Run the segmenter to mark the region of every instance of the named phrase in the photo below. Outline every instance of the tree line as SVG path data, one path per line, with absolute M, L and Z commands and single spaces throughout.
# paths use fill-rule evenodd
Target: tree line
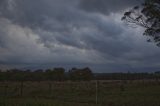
M 64 81 L 68 80 L 75 81 L 82 81 L 99 80 L 136 80 L 149 79 L 159 80 L 160 78 L 160 71 L 159 71 L 152 73 L 129 73 L 131 72 L 125 73 L 93 73 L 91 69 L 87 67 L 85 68 L 80 69 L 76 68 L 73 68 L 67 71 L 63 68 L 59 67 L 61 68 L 45 69 L 47 70 L 39 69 L 33 71 L 29 70 L 12 69 L 4 71 L 0 71 L 0 81 Z
M 131 72 L 125 73 L 98 73 L 94 75 L 96 75 L 96 79 L 99 80 L 159 80 L 160 78 L 160 71 L 156 71 L 158 72 L 150 73 L 146 73 L 148 72 L 142 73 L 129 73 Z
M 65 69 L 60 67 L 61 68 L 57 68 L 42 70 L 44 69 L 38 69 L 33 71 L 29 70 L 12 69 L 11 69 L 4 71 L 0 71 L 0 81 L 57 81 L 74 80 L 74 81 L 81 80 L 91 80 L 93 79 L 93 75 L 92 71 L 88 67 L 86 68 L 81 69 L 73 68 L 67 72 L 66 71 Z

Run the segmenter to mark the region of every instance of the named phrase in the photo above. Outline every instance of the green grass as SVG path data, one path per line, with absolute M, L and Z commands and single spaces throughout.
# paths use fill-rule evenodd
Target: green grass
M 96 86 L 94 81 L 90 82 L 49 82 L 47 81 L 43 82 L 24 82 L 24 85 L 22 97 L 20 94 L 20 82 L 0 82 L 0 106 L 160 106 L 160 85 L 158 82 L 152 81 L 134 81 L 130 82 L 129 80 L 126 84 L 126 82 L 118 81 L 100 81 L 98 85 L 98 104 L 96 104 Z M 8 85 L 7 90 L 5 86 L 5 85 Z

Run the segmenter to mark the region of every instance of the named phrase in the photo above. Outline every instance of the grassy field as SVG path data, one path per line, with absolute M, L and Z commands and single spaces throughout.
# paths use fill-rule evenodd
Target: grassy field
M 96 91 L 96 83 L 95 81 L 87 82 L 55 82 L 46 81 L 42 82 L 25 82 L 24 81 L 23 86 L 21 82 L 0 82 L 0 106 L 160 106 L 160 83 L 155 81 L 99 81 L 98 84 L 98 88 Z M 96 102 L 96 95 L 97 97 L 97 105 Z

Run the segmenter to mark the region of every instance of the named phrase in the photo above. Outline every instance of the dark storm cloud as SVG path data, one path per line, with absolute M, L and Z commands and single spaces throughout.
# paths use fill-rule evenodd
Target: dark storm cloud
M 132 6 L 139 5 L 141 3 L 142 3 L 143 0 L 81 0 L 79 7 L 84 10 L 88 11 L 89 12 L 100 12 L 105 14 L 109 14 L 113 12 L 119 12 L 125 10 L 127 8 L 134 7 Z
M 62 20 L 69 19 L 71 14 L 67 15 L 69 7 L 66 8 L 68 9 L 65 9 L 68 3 L 67 1 L 64 6 L 64 0 L 35 0 L 34 2 L 31 0 L 23 0 L 25 1 L 19 0 L 3 0 L 1 3 L 1 16 L 9 19 L 16 23 L 20 24 L 21 25 L 25 26 L 27 25 L 31 27 L 34 26 L 43 26 L 44 23 L 45 25 L 45 21 L 47 17 L 51 17 L 56 19 L 60 21 Z M 74 4 L 73 0 L 69 0 L 69 3 Z
M 137 4 L 137 1 L 130 0 L 120 0 L 122 1 L 114 0 L 33 0 L 1 0 L 0 3 L 0 64 L 18 64 L 22 65 L 29 64 L 35 64 L 38 66 L 46 65 L 49 66 L 62 64 L 64 66 L 69 67 L 69 65 L 74 66 L 90 66 L 97 70 L 99 69 L 106 70 L 114 71 L 118 70 L 128 70 L 128 64 L 133 65 L 135 69 L 139 68 L 144 69 L 146 64 L 149 64 L 151 68 L 159 66 L 159 59 L 158 61 L 160 50 L 153 46 L 145 42 L 144 38 L 138 36 L 142 34 L 143 30 L 129 28 L 124 26 L 120 20 L 121 16 L 120 12 Z

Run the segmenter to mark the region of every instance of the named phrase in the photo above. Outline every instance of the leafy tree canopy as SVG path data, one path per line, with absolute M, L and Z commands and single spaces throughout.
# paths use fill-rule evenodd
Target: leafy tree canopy
M 160 0 L 145 0 L 140 6 L 136 6 L 134 7 L 130 10 L 124 13 L 124 17 L 123 15 L 122 20 L 128 24 L 129 25 L 137 25 L 145 28 L 145 30 L 143 34 L 144 35 L 148 36 L 148 40 L 146 41 L 151 42 L 155 42 L 157 46 L 160 46 Z

